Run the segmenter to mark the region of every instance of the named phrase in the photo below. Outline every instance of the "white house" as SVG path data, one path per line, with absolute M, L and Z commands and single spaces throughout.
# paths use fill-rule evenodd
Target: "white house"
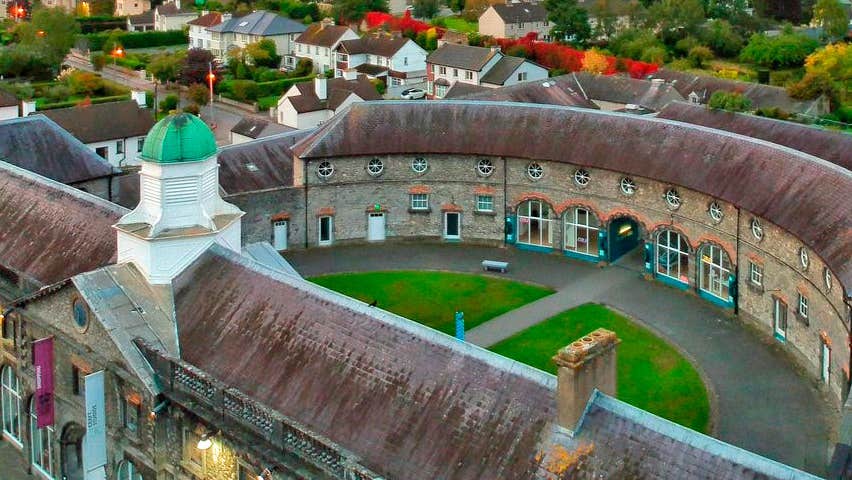
M 37 112 L 47 117 L 71 134 L 115 167 L 137 166 L 140 162 L 138 155 L 142 150 L 144 139 L 148 132 L 155 123 L 152 111 L 144 107 L 145 103 L 145 92 L 132 92 L 135 100 L 131 100 L 41 111 Z
M 327 121 L 337 113 L 353 103 L 381 99 L 374 85 L 363 75 L 348 74 L 350 78 L 344 77 L 329 79 L 322 77 L 317 77 L 310 81 L 294 84 L 279 100 L 275 113 L 277 122 L 290 127 L 300 129 L 313 128 Z
M 427 52 L 409 38 L 379 34 L 351 40 L 341 41 L 335 51 L 335 77 L 343 77 L 345 71 L 352 70 L 358 73 L 382 80 L 390 87 L 422 82 L 426 76 L 426 62 Z
M 479 34 L 491 36 L 495 38 L 521 38 L 530 33 L 537 33 L 540 40 L 550 41 L 550 31 L 555 24 L 547 20 L 548 12 L 542 5 L 533 3 L 518 3 L 495 4 L 490 6 L 479 18 Z
M 191 6 L 181 6 L 181 0 L 176 0 L 165 3 L 154 8 L 154 30 L 159 31 L 182 30 L 187 23 L 199 16 L 195 9 Z
M 430 98 L 443 98 L 449 88 L 457 82 L 492 88 L 512 85 L 527 81 L 542 80 L 548 78 L 548 70 L 533 62 L 517 57 L 506 56 L 496 47 L 488 48 L 451 44 L 444 44 L 427 57 L 427 93 Z
M 276 50 L 279 55 L 284 55 L 292 51 L 293 42 L 300 33 L 304 32 L 306 28 L 303 24 L 270 12 L 259 10 L 242 17 L 233 17 L 213 26 L 206 28 L 210 34 L 211 51 L 217 59 L 222 60 L 230 49 L 237 48 L 243 48 L 247 45 L 265 39 L 273 40 L 276 45 Z
M 120 17 L 138 15 L 151 9 L 151 4 L 149 0 L 115 0 L 114 17 Z
M 347 40 L 355 40 L 360 37 L 348 27 L 335 25 L 332 19 L 328 18 L 312 24 L 296 38 L 293 50 L 290 55 L 286 56 L 284 66 L 287 70 L 295 68 L 299 59 L 304 58 L 310 59 L 313 64 L 314 72 L 320 73 L 334 68 L 334 53 L 340 42 Z
M 212 50 L 212 33 L 207 29 L 230 19 L 230 14 L 224 14 L 217 12 L 202 12 L 201 16 L 187 23 L 189 27 L 189 48 L 201 48 L 207 50 Z
M 2 90 L 0 90 L 0 121 L 19 117 L 19 103 L 15 95 Z

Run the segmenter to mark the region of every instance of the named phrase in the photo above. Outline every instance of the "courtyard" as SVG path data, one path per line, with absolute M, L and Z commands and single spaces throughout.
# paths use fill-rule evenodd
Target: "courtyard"
M 832 412 L 815 384 L 800 373 L 786 354 L 769 340 L 744 326 L 724 310 L 708 304 L 694 296 L 642 278 L 642 274 L 629 263 L 601 269 L 594 265 L 557 256 L 508 249 L 439 244 L 388 244 L 378 248 L 371 246 L 338 247 L 286 253 L 286 257 L 304 277 L 338 273 L 372 272 L 382 270 L 450 270 L 462 273 L 481 273 L 480 262 L 484 259 L 507 261 L 511 265 L 509 274 L 491 276 L 552 287 L 555 293 L 500 315 L 468 331 L 466 341 L 488 348 L 565 311 L 590 302 L 608 305 L 669 342 L 695 365 L 708 386 L 712 436 L 765 456 L 822 475 L 832 443 Z

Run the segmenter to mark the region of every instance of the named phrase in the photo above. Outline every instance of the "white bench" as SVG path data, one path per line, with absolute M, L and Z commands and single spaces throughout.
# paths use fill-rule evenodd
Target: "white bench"
M 505 274 L 508 270 L 508 266 L 509 266 L 508 262 L 497 261 L 489 260 L 483 260 L 481 264 L 485 271 L 498 271 Z

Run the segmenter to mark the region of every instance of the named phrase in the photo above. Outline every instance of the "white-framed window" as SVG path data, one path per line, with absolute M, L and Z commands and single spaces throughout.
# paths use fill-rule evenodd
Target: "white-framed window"
M 680 233 L 670 230 L 662 230 L 657 235 L 656 264 L 656 270 L 658 274 L 668 277 L 683 283 L 689 283 L 689 246 L 687 241 Z
M 729 287 L 732 268 L 728 254 L 721 248 L 712 244 L 703 246 L 700 252 L 700 277 L 699 288 L 703 291 L 723 300 L 728 301 L 730 297 Z
M 337 56 L 338 61 L 344 62 L 348 62 L 348 54 L 338 53 Z
M 123 154 L 124 152 L 124 140 L 118 140 L 116 143 L 116 153 L 119 154 Z
M 403 57 L 403 64 L 404 66 L 408 66 L 408 57 Z
M 428 161 L 423 157 L 415 157 L 411 162 L 411 167 L 414 172 L 420 174 L 424 173 L 428 168 Z
M 526 81 L 528 77 L 528 73 L 526 72 L 519 72 L 517 75 L 517 81 L 521 82 Z
M 429 210 L 429 203 L 428 194 L 424 193 L 416 193 L 414 194 L 410 194 L 410 208 L 413 210 Z
M 543 167 L 536 162 L 530 162 L 527 167 L 527 174 L 530 179 L 537 180 L 543 178 Z
M 334 166 L 331 162 L 323 161 L 318 165 L 317 170 L 317 174 L 320 178 L 324 179 L 328 179 L 333 175 L 334 171 Z
M 391 77 L 391 85 L 394 86 L 400 86 L 403 84 L 402 79 L 397 78 L 395 77 Z
M 584 187 L 588 185 L 591 177 L 589 172 L 584 169 L 577 169 L 574 173 L 573 178 L 575 183 L 579 186 Z
M 677 190 L 673 188 L 669 188 L 665 193 L 665 200 L 667 205 L 670 209 L 675 210 L 681 206 L 682 202 L 681 198 Z
M 318 245 L 330 245 L 333 241 L 333 216 L 322 216 L 318 218 Z
M 787 319 L 787 306 L 784 301 L 777 297 L 773 297 L 773 328 L 775 335 L 781 339 L 786 339 Z
M 122 460 L 119 464 L 116 470 L 116 480 L 142 480 L 142 475 L 137 470 L 134 464 L 127 460 Z
M 55 478 L 54 465 L 54 430 L 53 426 L 38 428 L 37 423 L 37 416 L 35 408 L 35 396 L 30 400 L 29 413 L 30 421 L 31 451 L 31 462 L 34 468 L 47 478 L 51 479 Z
M 489 159 L 481 159 L 477 162 L 476 169 L 478 174 L 482 176 L 490 176 L 494 172 L 495 168 L 491 160 Z
M 832 287 L 832 278 L 830 270 L 826 267 L 823 272 L 824 276 L 824 281 L 826 289 L 826 290 L 830 292 Z
M 459 76 L 459 72 L 458 69 L 454 68 L 453 71 L 453 77 L 457 78 Z
M 750 223 L 751 230 L 754 237 L 757 241 L 763 240 L 764 233 L 763 228 L 758 218 L 753 218 Z
M 382 160 L 374 158 L 369 161 L 367 166 L 367 170 L 370 175 L 374 177 L 379 176 L 383 172 L 384 166 Z
M 547 203 L 537 200 L 530 200 L 521 204 L 518 209 L 518 243 L 538 246 L 553 247 L 553 233 L 552 229 L 553 217 L 551 208 Z
M 829 383 L 830 379 L 830 375 L 831 367 L 830 369 L 831 359 L 831 348 L 827 342 L 824 338 L 821 343 L 821 377 L 824 382 Z
M 708 209 L 708 213 L 712 220 L 718 223 L 723 219 L 724 214 L 722 209 L 719 203 L 714 201 L 709 204 Z
M 806 319 L 808 318 L 809 308 L 808 298 L 803 295 L 804 294 L 798 293 L 798 313 L 801 317 Z
M 628 177 L 623 177 L 620 181 L 619 187 L 621 191 L 624 195 L 631 196 L 635 193 L 637 188 L 636 184 L 632 178 Z
M 22 424 L 20 386 L 18 378 L 11 366 L 5 365 L 0 372 L 0 410 L 2 410 L 2 430 L 4 435 L 19 446 L 22 446 Z
M 493 212 L 493 195 L 476 195 L 476 210 L 482 212 Z
M 438 70 L 439 70 L 439 74 L 444 75 L 448 74 L 447 73 L 446 67 L 442 66 L 440 66 Z
M 806 248 L 804 246 L 800 247 L 799 252 L 800 263 L 803 269 L 807 269 L 809 265 L 809 255 Z
M 443 98 L 446 94 L 447 90 L 447 86 L 438 84 L 435 84 L 435 96 L 439 98 Z
M 143 149 L 145 137 L 138 137 L 137 140 L 137 153 L 141 153 Z
M 569 209 L 564 215 L 564 223 L 565 229 L 564 248 L 567 250 L 598 257 L 598 233 L 600 226 L 599 222 L 595 214 L 587 209 L 578 207 Z
M 465 79 L 468 80 L 473 80 L 473 78 L 474 76 L 472 71 L 465 71 Z
M 756 286 L 763 286 L 763 267 L 753 262 L 749 262 L 749 278 L 751 283 Z
M 434 83 L 431 81 L 427 81 L 427 93 L 431 95 L 434 95 L 435 91 L 434 90 Z

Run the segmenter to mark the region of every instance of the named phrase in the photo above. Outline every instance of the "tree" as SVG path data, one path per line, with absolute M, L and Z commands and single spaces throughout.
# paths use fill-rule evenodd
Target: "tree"
M 257 42 L 251 43 L 245 46 L 244 53 L 250 59 L 252 64 L 256 66 L 263 66 L 271 68 L 279 68 L 281 58 L 277 53 L 275 41 L 268 39 L 264 39 Z
M 333 11 L 334 17 L 343 21 L 361 21 L 367 12 L 374 11 L 388 12 L 388 0 L 339 0 L 335 3 Z
M 452 11 L 457 13 L 462 12 L 465 8 L 465 0 L 445 0 L 446 6 L 452 10 Z
M 478 18 L 488 9 L 492 2 L 492 0 L 465 0 L 463 12 L 462 16 L 465 20 L 473 22 L 478 21 Z
M 735 57 L 742 49 L 744 41 L 742 37 L 734 30 L 732 25 L 726 20 L 711 20 L 702 33 L 702 37 L 705 43 L 716 53 L 721 56 L 728 57 Z
M 189 100 L 193 103 L 197 105 L 204 105 L 208 103 L 210 95 L 209 87 L 203 84 L 197 83 L 190 85 L 187 91 L 187 96 Z
M 555 24 L 551 31 L 551 35 L 555 38 L 561 41 L 567 41 L 578 44 L 582 44 L 591 37 L 591 28 L 588 19 L 588 12 L 584 9 L 579 7 L 576 0 L 544 0 L 544 6 L 548 12 L 548 19 Z
M 849 19 L 846 11 L 838 0 L 818 0 L 813 8 L 813 21 L 823 28 L 823 35 L 830 39 L 842 38 L 846 35 L 849 23 Z
M 752 35 L 749 42 L 739 55 L 741 60 L 755 63 L 761 66 L 775 68 L 801 66 L 804 62 L 805 58 L 818 48 L 818 42 L 800 34 L 795 33 L 788 27 L 779 35 L 771 38 L 761 33 Z
M 413 0 L 412 4 L 414 8 L 413 15 L 418 18 L 432 18 L 440 11 L 440 0 Z
M 153 56 L 145 69 L 155 77 L 161 83 L 176 81 L 180 73 L 183 63 L 185 53 L 172 53 L 164 52 Z
M 207 84 L 207 78 L 211 65 L 214 74 L 219 74 L 218 65 L 210 51 L 198 48 L 191 48 L 187 53 L 181 66 L 178 79 L 182 84 L 187 85 L 195 83 Z
M 735 112 L 741 112 L 748 111 L 751 107 L 751 101 L 738 92 L 715 91 L 711 96 L 708 105 L 710 108 L 719 109 Z
M 665 59 L 666 54 L 665 47 L 656 37 L 652 32 L 646 30 L 634 29 L 628 29 L 613 37 L 609 44 L 609 49 L 618 56 L 633 59 L 642 59 L 649 62 L 643 58 L 649 51 L 659 58 Z
M 695 68 L 703 68 L 703 63 L 713 59 L 713 54 L 711 50 L 705 46 L 699 45 L 694 47 L 689 51 L 688 56 L 689 60 Z
M 178 105 L 179 101 L 179 97 L 173 94 L 169 94 L 162 100 L 159 103 L 160 110 L 164 112 L 169 112 L 176 109 Z
M 646 27 L 654 31 L 658 32 L 663 42 L 670 45 L 689 35 L 696 35 L 705 20 L 704 8 L 701 0 L 662 0 L 650 6 L 648 10 L 646 20 Z
M 594 37 L 607 39 L 616 34 L 618 23 L 618 15 L 613 9 L 609 0 L 597 0 L 591 9 L 591 12 L 596 19 L 596 24 L 594 30 Z
M 30 49 L 36 56 L 40 57 L 54 68 L 58 70 L 59 65 L 68 53 L 70 49 L 74 44 L 76 37 L 80 30 L 79 25 L 72 16 L 57 8 L 39 8 L 33 12 L 31 21 L 19 24 L 16 32 L 20 44 Z
M 841 103 L 846 102 L 852 89 L 852 46 L 845 43 L 837 43 L 825 47 L 808 56 L 805 62 L 806 75 L 796 88 L 801 92 L 819 90 L 823 92 L 836 92 Z M 828 89 L 825 84 L 830 83 L 832 88 Z
M 585 52 L 582 61 L 582 70 L 594 74 L 601 74 L 607 71 L 609 67 L 609 63 L 607 57 L 598 50 L 593 48 Z

